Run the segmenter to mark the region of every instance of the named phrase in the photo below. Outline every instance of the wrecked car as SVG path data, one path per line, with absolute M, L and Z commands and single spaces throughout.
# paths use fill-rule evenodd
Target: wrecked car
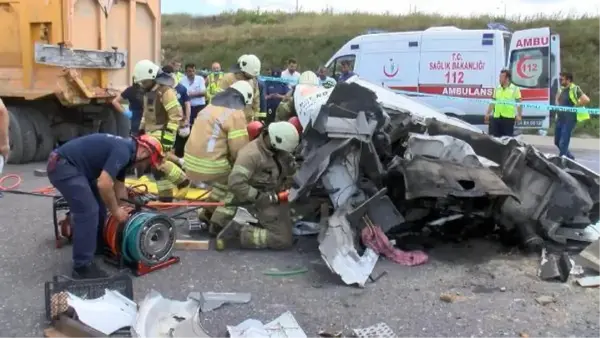
M 532 146 L 511 138 L 498 139 L 463 121 L 439 112 L 410 98 L 355 77 L 330 89 L 298 85 L 293 97 L 298 117 L 304 129 L 302 136 L 302 163 L 295 176 L 290 201 L 299 201 L 308 196 L 328 196 L 333 211 L 318 237 L 320 254 L 330 269 L 341 277 L 344 283 L 364 286 L 380 255 L 369 247 L 363 250 L 360 239 L 365 227 L 373 224 L 385 233 L 419 230 L 426 226 L 437 226 L 462 217 L 516 234 L 524 247 L 537 250 L 549 242 L 560 245 L 585 246 L 596 238 L 585 231 L 589 225 L 598 221 L 600 175 L 574 161 L 545 155 Z

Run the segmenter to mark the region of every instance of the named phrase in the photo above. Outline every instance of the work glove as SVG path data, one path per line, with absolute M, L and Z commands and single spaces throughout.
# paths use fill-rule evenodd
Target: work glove
M 123 113 L 127 118 L 131 120 L 132 116 L 132 114 L 131 110 L 128 109 L 123 112 Z
M 190 132 L 190 127 L 188 126 L 183 127 L 179 128 L 178 132 L 179 136 L 184 137 L 184 138 L 189 136 Z
M 260 206 L 264 206 L 272 204 L 277 204 L 278 202 L 278 198 L 276 193 L 274 192 L 262 192 L 258 194 L 256 201 L 256 205 Z

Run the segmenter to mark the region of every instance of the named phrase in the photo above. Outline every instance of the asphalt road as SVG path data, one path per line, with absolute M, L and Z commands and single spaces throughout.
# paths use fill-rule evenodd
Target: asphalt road
M 152 288 L 171 298 L 183 300 L 190 291 L 252 292 L 252 301 L 245 305 L 228 305 L 203 315 L 204 326 L 212 336 L 224 336 L 227 325 L 234 325 L 248 318 L 268 321 L 290 309 L 308 336 L 316 336 L 320 328 L 332 331 L 363 327 L 385 322 L 400 336 L 516 336 L 523 334 L 534 336 L 599 336 L 600 329 L 598 289 L 585 289 L 569 282 L 564 284 L 543 282 L 536 277 L 538 259 L 515 252 L 508 254 L 494 243 L 482 241 L 438 246 L 430 251 L 430 262 L 420 267 L 402 267 L 380 258 L 374 274 L 386 271 L 388 275 L 362 289 L 342 285 L 320 260 L 315 238 L 303 237 L 293 250 L 285 252 L 231 251 L 221 253 L 213 251 L 179 252 L 182 262 L 165 270 L 134 279 L 136 300 L 141 300 Z M 0 336 L 40 336 L 47 324 L 44 319 L 43 284 L 57 274 L 68 274 L 70 270 L 70 248 L 55 249 L 51 221 L 51 200 L 44 198 L 5 195 L 0 201 L 0 216 L 3 235 L 0 239 L 1 270 L 0 279 Z M 23 176 L 22 190 L 30 190 L 48 185 L 47 179 L 33 176 L 33 170 L 43 165 L 25 165 L 5 167 L 5 173 L 17 173 Z M 265 276 L 262 271 L 273 268 L 283 269 L 300 266 L 309 268 L 307 273 L 287 278 Z M 600 170 L 598 152 L 576 152 L 577 157 L 596 170 Z M 440 301 L 440 294 L 449 292 L 461 296 L 454 304 Z M 535 302 L 535 298 L 543 295 L 554 296 L 557 302 L 543 306 Z

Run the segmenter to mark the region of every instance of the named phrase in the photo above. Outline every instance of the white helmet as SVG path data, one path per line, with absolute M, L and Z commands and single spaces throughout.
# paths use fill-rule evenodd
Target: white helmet
M 135 64 L 133 78 L 135 82 L 140 82 L 146 80 L 153 80 L 157 77 L 160 67 L 149 60 L 142 60 Z
M 298 82 L 298 84 L 309 85 L 319 86 L 321 84 L 320 83 L 319 79 L 315 73 L 311 71 L 304 71 L 300 76 Z
M 253 88 L 248 81 L 239 80 L 234 83 L 229 87 L 233 89 L 234 89 L 242 95 L 244 99 L 245 104 L 250 104 L 252 101 L 254 92 Z
M 292 153 L 299 143 L 299 135 L 296 127 L 292 124 L 286 121 L 280 122 L 274 122 L 268 125 L 268 132 L 271 145 L 276 149 L 290 153 Z
M 239 71 L 243 72 L 252 77 L 257 77 L 260 73 L 261 67 L 261 63 L 258 57 L 254 55 L 250 54 L 244 54 L 238 58 L 237 63 L 237 67 Z

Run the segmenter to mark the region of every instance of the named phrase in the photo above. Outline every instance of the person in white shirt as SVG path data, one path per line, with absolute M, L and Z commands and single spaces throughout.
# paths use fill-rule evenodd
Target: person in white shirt
M 291 89 L 297 82 L 300 76 L 300 74 L 297 70 L 297 62 L 295 59 L 291 58 L 288 61 L 287 69 L 282 72 L 280 78 L 283 80 L 288 81 L 288 88 Z
M 193 126 L 193 123 L 199 111 L 201 111 L 206 105 L 205 97 L 206 93 L 206 88 L 205 79 L 201 76 L 196 74 L 196 67 L 193 63 L 189 63 L 185 65 L 185 77 L 181 79 L 180 83 L 187 88 L 187 93 L 191 100 L 190 126 Z

